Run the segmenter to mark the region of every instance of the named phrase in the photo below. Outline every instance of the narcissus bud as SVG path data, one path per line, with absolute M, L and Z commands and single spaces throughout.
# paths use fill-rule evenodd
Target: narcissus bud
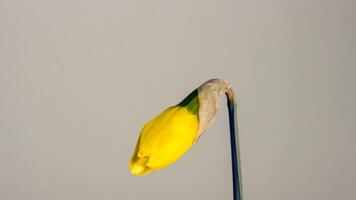
M 168 108 L 156 117 L 144 125 L 142 129 L 129 165 L 131 173 L 137 175 L 144 175 L 151 172 L 165 167 L 173 163 L 181 157 L 198 139 L 205 130 L 210 126 L 214 119 L 218 109 L 220 96 L 225 94 L 232 99 L 235 99 L 231 86 L 227 81 L 218 79 L 211 79 L 189 94 L 183 101 L 176 105 Z

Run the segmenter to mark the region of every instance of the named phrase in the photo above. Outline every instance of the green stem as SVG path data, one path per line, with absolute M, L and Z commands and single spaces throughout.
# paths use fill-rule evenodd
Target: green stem
M 241 168 L 240 154 L 239 145 L 238 126 L 237 121 L 236 107 L 236 103 L 234 99 L 234 96 L 228 93 L 226 93 L 227 98 L 227 102 L 229 117 L 230 132 L 231 154 L 232 168 L 233 190 L 233 199 L 236 200 L 243 200 L 242 191 Z

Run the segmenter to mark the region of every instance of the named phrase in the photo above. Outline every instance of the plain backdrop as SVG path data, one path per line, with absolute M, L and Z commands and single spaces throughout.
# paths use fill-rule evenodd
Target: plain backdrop
M 231 82 L 239 96 L 239 121 L 244 195 L 247 200 L 317 200 L 356 200 L 356 131 L 355 127 L 356 45 L 356 1 L 306 0 L 286 1 L 184 0 L 121 1 L 117 0 L 89 1 L 85 0 L 0 0 L 0 200 L 187 200 L 200 199 L 209 200 L 232 199 L 227 110 L 223 99 L 215 122 L 197 144 L 172 166 L 143 177 L 137 177 L 129 174 L 128 163 L 142 125 L 167 107 L 176 104 L 191 91 L 210 78 L 222 78 Z

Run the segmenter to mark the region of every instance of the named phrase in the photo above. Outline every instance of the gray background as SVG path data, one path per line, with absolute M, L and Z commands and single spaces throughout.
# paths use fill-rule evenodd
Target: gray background
M 172 166 L 144 177 L 132 176 L 128 170 L 128 163 L 140 129 L 144 123 L 167 107 L 177 103 L 192 90 L 208 79 L 217 77 L 229 80 L 238 92 L 240 104 L 239 117 L 244 195 L 247 200 L 291 200 L 308 199 L 313 200 L 356 199 L 356 151 L 355 120 L 356 10 L 355 1 L 235 1 L 231 0 L 215 1 L 162 0 L 140 1 L 33 0 L 29 1 L 0 0 L 0 200 L 7 200 L 93 200 L 136 200 L 231 199 L 232 188 L 231 183 L 227 112 L 223 101 L 216 122 L 190 151 Z

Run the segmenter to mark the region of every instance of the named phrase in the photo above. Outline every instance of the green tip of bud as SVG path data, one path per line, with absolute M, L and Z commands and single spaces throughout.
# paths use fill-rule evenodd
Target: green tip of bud
M 190 112 L 199 117 L 199 93 L 197 88 L 196 90 L 192 91 L 187 97 L 176 106 L 186 107 Z

